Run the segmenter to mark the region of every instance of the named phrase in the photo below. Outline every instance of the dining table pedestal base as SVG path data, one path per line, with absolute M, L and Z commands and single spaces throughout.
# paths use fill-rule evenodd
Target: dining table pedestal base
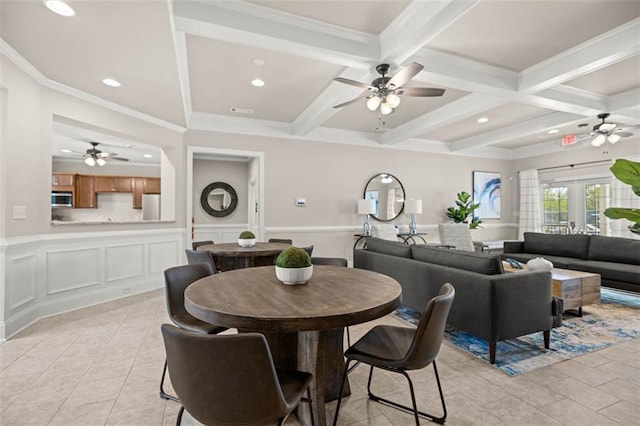
M 343 354 L 344 328 L 336 329 L 294 332 L 290 333 L 276 332 L 263 332 L 269 344 L 276 368 L 300 370 L 313 374 L 313 379 L 310 387 L 313 412 L 315 418 L 312 423 L 309 404 L 300 404 L 297 414 L 301 425 L 326 425 L 325 410 L 314 405 L 322 402 L 330 402 L 338 399 L 340 391 L 340 384 L 345 363 Z M 350 395 L 349 383 L 347 379 L 343 396 Z

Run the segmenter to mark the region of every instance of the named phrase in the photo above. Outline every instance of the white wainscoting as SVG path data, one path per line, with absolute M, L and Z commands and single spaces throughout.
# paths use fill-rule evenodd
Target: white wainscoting
M 40 318 L 165 286 L 162 272 L 169 267 L 184 263 L 185 229 L 176 228 L 109 232 L 67 233 L 27 236 L 0 241 L 0 284 L 4 297 L 0 320 L 0 339 L 8 338 Z
M 195 224 L 193 227 L 193 241 L 213 241 L 216 243 L 220 243 L 237 242 L 239 234 L 243 231 L 249 229 L 248 224 L 243 224 L 214 225 L 204 224 Z

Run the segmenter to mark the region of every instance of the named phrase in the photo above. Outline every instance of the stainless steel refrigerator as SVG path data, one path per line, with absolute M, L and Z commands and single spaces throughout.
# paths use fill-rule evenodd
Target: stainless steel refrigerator
M 142 194 L 142 217 L 143 221 L 154 220 L 160 220 L 160 194 Z

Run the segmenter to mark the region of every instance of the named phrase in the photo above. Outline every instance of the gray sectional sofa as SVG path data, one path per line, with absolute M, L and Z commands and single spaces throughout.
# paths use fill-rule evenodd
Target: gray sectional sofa
M 495 363 L 497 342 L 536 332 L 544 332 L 545 347 L 549 348 L 550 328 L 561 323 L 562 315 L 561 303 L 552 296 L 551 273 L 541 271 L 525 272 L 505 275 L 499 255 L 452 250 L 421 245 L 411 245 L 368 237 L 365 248 L 354 250 L 354 267 L 379 272 L 395 279 L 402 285 L 402 304 L 421 313 L 429 300 L 437 294 L 444 283 L 449 282 L 455 287 L 456 297 L 447 321 L 449 325 L 488 341 L 490 362 Z
M 550 261 L 558 268 L 601 274 L 601 285 L 640 293 L 640 240 L 633 239 L 580 234 L 572 235 L 563 235 L 526 232 L 524 236 L 524 241 L 505 241 L 502 258 L 511 258 L 524 263 L 535 257 L 542 257 Z

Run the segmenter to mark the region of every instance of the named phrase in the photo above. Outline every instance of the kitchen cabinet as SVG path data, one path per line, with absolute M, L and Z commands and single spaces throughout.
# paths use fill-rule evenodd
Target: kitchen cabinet
M 133 177 L 133 209 L 142 209 L 142 194 L 160 194 L 160 178 L 151 178 Z
M 133 186 L 132 184 L 133 178 L 129 177 L 113 176 L 94 176 L 95 188 L 96 193 L 106 192 L 120 192 L 129 193 L 133 192 Z
M 95 183 L 94 176 L 80 175 L 76 175 L 76 186 L 74 204 L 74 208 L 97 208 L 97 194 L 95 188 Z
M 52 191 L 74 191 L 74 181 L 75 175 L 67 173 L 52 173 Z

